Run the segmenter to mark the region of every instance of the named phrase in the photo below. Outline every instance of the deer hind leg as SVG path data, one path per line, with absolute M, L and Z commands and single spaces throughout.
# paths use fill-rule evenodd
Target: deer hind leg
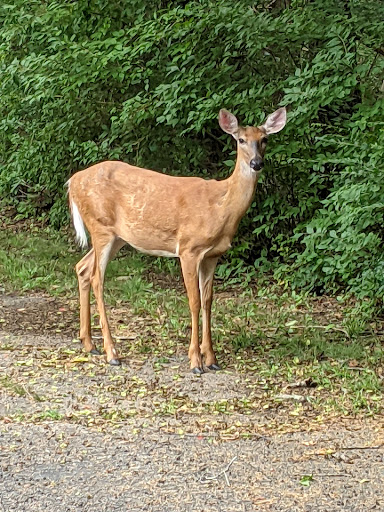
M 220 370 L 220 366 L 218 365 L 212 344 L 211 329 L 211 310 L 213 291 L 213 278 L 215 269 L 217 264 L 218 258 L 209 258 L 202 260 L 199 269 L 199 284 L 202 308 L 202 338 L 201 351 L 205 359 L 206 366 L 211 370 Z
M 183 276 L 188 298 L 192 321 L 192 327 L 191 340 L 189 348 L 189 356 L 192 372 L 196 374 L 202 374 L 203 372 L 202 358 L 199 343 L 199 328 L 200 298 L 198 279 L 198 269 L 199 259 L 192 255 L 184 255 L 180 257 Z
M 120 365 L 121 363 L 111 335 L 104 302 L 104 282 L 105 272 L 108 262 L 113 258 L 116 252 L 126 243 L 120 239 L 116 239 L 114 235 L 108 237 L 98 238 L 94 244 L 94 264 L 91 279 L 91 283 L 96 300 L 100 318 L 100 326 L 101 326 L 107 360 L 112 365 Z
M 79 294 L 80 302 L 80 338 L 86 351 L 95 354 L 100 354 L 92 341 L 91 334 L 90 307 L 90 296 L 91 276 L 93 271 L 95 255 L 92 248 L 76 265 L 75 267 L 78 279 Z

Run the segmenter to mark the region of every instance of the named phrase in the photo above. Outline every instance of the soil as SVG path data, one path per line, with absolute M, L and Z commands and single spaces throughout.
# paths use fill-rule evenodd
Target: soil
M 142 332 L 146 319 L 131 317 L 120 348 L 125 356 L 124 364 L 117 369 L 106 365 L 103 356 L 84 355 L 77 340 L 77 301 L 64 301 L 41 294 L 16 295 L 3 293 L 0 299 L 0 512 L 78 512 L 144 511 L 153 512 L 247 512 L 262 511 L 285 512 L 384 511 L 384 419 L 336 418 L 326 421 L 309 413 L 304 417 L 290 416 L 284 407 L 251 409 L 242 408 L 241 403 L 258 383 L 251 371 L 239 370 L 229 364 L 225 371 L 195 376 L 189 373 L 186 342 L 177 343 L 172 354 L 168 354 L 166 342 L 157 341 L 166 358 L 154 351 L 142 352 L 128 347 Z M 228 400 L 238 405 L 232 411 L 225 408 Z

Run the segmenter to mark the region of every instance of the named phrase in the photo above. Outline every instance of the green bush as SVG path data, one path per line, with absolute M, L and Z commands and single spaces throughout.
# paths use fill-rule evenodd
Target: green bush
M 381 278 L 383 134 L 384 3 L 380 0 L 311 0 L 242 1 L 216 0 L 176 2 L 154 1 L 147 5 L 137 0 L 118 2 L 111 0 L 79 0 L 75 2 L 16 0 L 0 7 L 0 170 L 0 195 L 16 205 L 20 215 L 45 215 L 55 226 L 67 221 L 64 183 L 73 172 L 103 159 L 120 159 L 168 173 L 221 178 L 230 174 L 235 156 L 233 143 L 217 126 L 217 112 L 223 106 L 233 111 L 243 123 L 254 124 L 281 104 L 289 108 L 289 123 L 282 133 L 275 136 L 269 148 L 267 166 L 250 213 L 244 218 L 230 257 L 220 270 L 224 276 L 244 271 L 244 265 L 274 269 L 279 280 L 319 291 L 346 289 L 373 298 L 380 296 L 383 285 Z

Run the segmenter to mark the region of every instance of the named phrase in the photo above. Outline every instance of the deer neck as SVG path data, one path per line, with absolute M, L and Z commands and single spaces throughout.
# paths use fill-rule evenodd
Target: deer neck
M 252 170 L 249 165 L 242 159 L 238 158 L 236 164 L 235 168 L 232 174 L 228 179 L 228 200 L 230 209 L 237 213 L 240 219 L 245 213 L 251 204 L 255 191 L 259 176 L 259 173 Z

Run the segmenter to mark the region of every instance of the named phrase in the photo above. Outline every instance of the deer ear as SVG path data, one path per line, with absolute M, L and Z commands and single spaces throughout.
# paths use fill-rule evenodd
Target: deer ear
M 231 113 L 225 109 L 221 109 L 219 112 L 219 124 L 223 131 L 234 136 L 235 138 L 235 135 L 238 130 L 238 122 L 236 117 Z
M 286 123 L 286 111 L 285 107 L 284 107 L 277 110 L 268 116 L 265 122 L 262 126 L 266 132 L 267 135 L 271 134 L 276 133 L 283 129 Z

